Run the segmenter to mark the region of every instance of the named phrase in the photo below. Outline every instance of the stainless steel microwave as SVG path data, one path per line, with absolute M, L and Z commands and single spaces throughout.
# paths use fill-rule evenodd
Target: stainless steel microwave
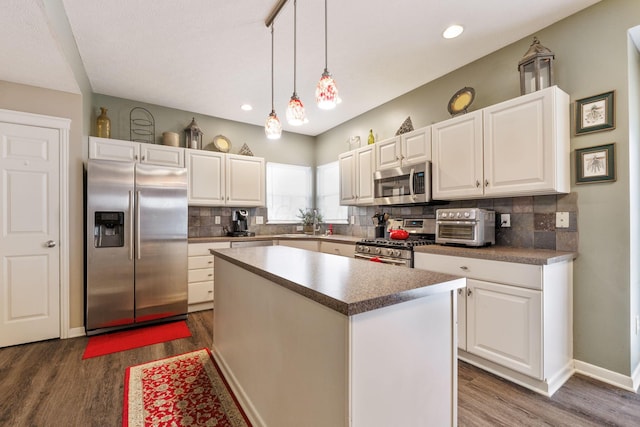
M 397 205 L 402 204 L 425 203 L 431 201 L 431 162 L 430 161 L 376 171 L 374 174 L 374 204 L 379 205 Z

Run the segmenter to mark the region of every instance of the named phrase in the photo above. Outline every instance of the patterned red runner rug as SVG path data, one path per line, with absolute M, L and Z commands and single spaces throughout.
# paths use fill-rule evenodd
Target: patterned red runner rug
M 123 421 L 123 427 L 146 426 L 177 426 L 182 425 L 228 427 L 252 427 L 230 389 L 220 370 L 208 349 L 202 349 L 193 352 L 127 368 L 125 373 Z
M 190 337 L 191 333 L 185 321 L 173 322 L 117 332 L 107 333 L 107 334 L 90 337 L 84 352 L 82 359 L 90 358 L 154 344 L 170 341 L 176 339 Z

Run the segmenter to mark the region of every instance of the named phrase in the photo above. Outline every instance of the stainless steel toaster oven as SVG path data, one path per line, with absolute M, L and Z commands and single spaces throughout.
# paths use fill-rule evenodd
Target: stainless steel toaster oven
M 445 244 L 452 244 L 468 246 L 482 246 L 495 244 L 495 212 L 488 210 L 477 208 L 450 208 L 436 210 L 436 234 L 435 239 L 436 243 Z

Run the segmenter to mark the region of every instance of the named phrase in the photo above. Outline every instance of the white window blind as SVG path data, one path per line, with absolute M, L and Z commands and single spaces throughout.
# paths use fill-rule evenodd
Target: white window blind
M 316 205 L 323 217 L 323 223 L 348 223 L 348 206 L 340 206 L 340 187 L 339 162 L 335 161 L 330 163 L 318 166 L 316 170 Z
M 302 209 L 313 208 L 312 189 L 312 168 L 308 166 L 301 166 L 268 162 L 266 166 L 266 192 L 269 223 L 295 223 L 300 221 L 296 214 Z

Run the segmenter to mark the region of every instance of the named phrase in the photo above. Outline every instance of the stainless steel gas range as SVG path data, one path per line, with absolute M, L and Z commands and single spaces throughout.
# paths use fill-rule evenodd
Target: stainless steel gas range
M 430 230 L 426 225 L 424 219 L 404 219 L 395 221 L 397 227 L 405 230 L 409 233 L 409 237 L 405 240 L 396 240 L 388 238 L 363 239 L 356 244 L 354 257 L 360 259 L 388 264 L 413 268 L 414 260 L 414 248 L 418 246 L 433 244 L 435 243 L 435 234 L 426 232 Z

